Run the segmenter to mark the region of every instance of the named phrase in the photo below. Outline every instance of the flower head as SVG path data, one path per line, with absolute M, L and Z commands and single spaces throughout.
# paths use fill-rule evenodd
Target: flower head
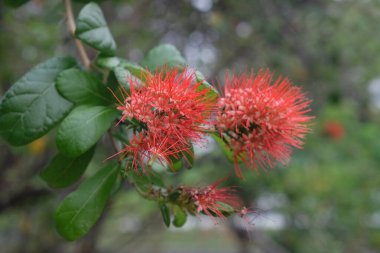
M 124 155 L 132 154 L 134 158 L 134 166 L 141 165 L 144 158 L 150 158 L 154 152 L 159 152 L 158 157 L 160 161 L 170 162 L 169 156 L 178 156 L 190 148 L 189 142 L 201 142 L 204 138 L 202 132 L 208 122 L 208 118 L 216 103 L 205 95 L 207 91 L 199 89 L 200 84 L 195 81 L 194 73 L 189 73 L 186 69 L 181 73 L 176 69 L 165 69 L 145 77 L 145 85 L 140 88 L 137 79 L 130 79 L 130 93 L 124 92 L 124 100 L 119 102 L 118 108 L 123 115 L 120 121 L 128 123 L 133 127 L 134 131 L 139 133 L 137 137 L 124 149 Z
M 342 123 L 338 121 L 332 120 L 330 120 L 323 125 L 323 132 L 329 137 L 334 140 L 338 140 L 342 139 L 345 135 L 345 129 Z
M 209 186 L 200 188 L 183 188 L 184 192 L 188 194 L 195 205 L 197 214 L 202 212 L 212 218 L 216 216 L 221 218 L 225 218 L 225 214 L 238 213 L 240 214 L 242 210 L 246 210 L 241 200 L 237 195 L 235 189 L 230 187 L 218 187 L 222 182 L 226 180 L 225 177 Z
M 279 78 L 273 82 L 271 72 L 262 70 L 256 74 L 236 76 L 227 79 L 224 88 L 224 96 L 219 99 L 218 105 L 219 109 L 216 121 L 216 126 L 223 138 L 228 143 L 232 150 L 237 174 L 241 177 L 241 171 L 237 162 L 242 161 L 252 168 L 256 169 L 259 164 L 262 168 L 273 167 L 276 160 L 283 164 L 287 162 L 291 153 L 291 147 L 301 148 L 305 134 L 309 131 L 308 122 L 313 118 L 304 114 L 310 111 L 309 106 L 310 102 L 301 91 L 300 88 L 293 86 L 289 80 L 285 78 Z

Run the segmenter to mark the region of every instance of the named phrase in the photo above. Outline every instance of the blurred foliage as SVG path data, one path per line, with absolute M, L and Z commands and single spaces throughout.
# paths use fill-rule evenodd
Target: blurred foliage
M 380 32 L 378 28 L 380 21 L 380 2 L 368 0 L 263 0 L 219 1 L 203 0 L 171 1 L 167 0 L 141 0 L 115 1 L 107 0 L 100 3 L 119 47 L 118 53 L 139 62 L 148 50 L 159 42 L 172 44 L 179 48 L 188 62 L 212 80 L 222 80 L 228 67 L 238 71 L 268 67 L 277 74 L 287 76 L 298 85 L 302 85 L 312 99 L 315 119 L 312 133 L 308 136 L 304 150 L 296 152 L 287 168 L 280 168 L 258 175 L 254 172 L 246 171 L 244 185 L 238 190 L 256 213 L 253 222 L 261 218 L 277 225 L 277 229 L 254 227 L 250 240 L 235 224 L 230 226 L 232 233 L 225 230 L 214 230 L 207 232 L 192 231 L 180 233 L 164 229 L 155 211 L 158 207 L 149 201 L 137 199 L 135 191 L 121 195 L 111 206 L 110 218 L 97 230 L 75 244 L 66 244 L 56 233 L 50 223 L 54 207 L 58 204 L 57 192 L 62 198 L 67 191 L 50 192 L 37 175 L 54 155 L 56 149 L 49 136 L 24 147 L 14 149 L 0 142 L 0 241 L 5 252 L 88 252 L 96 246 L 99 252 L 160 252 L 223 252 L 238 251 L 231 239 L 235 234 L 241 251 L 281 252 L 377 252 L 380 247 L 380 143 L 379 112 L 371 111 L 367 83 L 379 76 L 380 62 Z M 62 2 L 57 0 L 33 0 L 15 9 L 0 3 L 0 94 L 4 93 L 16 80 L 32 66 L 54 55 L 70 54 L 75 56 L 77 52 L 66 29 Z M 233 166 L 225 159 L 220 158 L 221 150 L 217 149 L 210 153 L 206 153 L 195 163 L 191 173 L 184 173 L 182 180 L 205 184 L 229 174 L 231 184 L 236 186 Z M 109 154 L 107 143 L 96 151 L 99 165 Z M 84 1 L 75 1 L 74 8 L 78 11 Z M 280 214 L 284 221 L 272 219 L 272 214 Z M 177 180 L 168 173 L 168 180 Z M 336 125 L 331 131 L 331 121 Z M 91 57 L 95 57 L 94 52 L 89 51 Z

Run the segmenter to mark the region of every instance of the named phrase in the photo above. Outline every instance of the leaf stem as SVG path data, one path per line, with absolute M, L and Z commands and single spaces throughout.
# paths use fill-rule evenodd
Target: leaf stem
M 71 0 L 64 0 L 65 9 L 67 20 L 67 26 L 69 31 L 73 37 L 74 38 L 75 38 L 75 32 L 76 28 L 75 21 L 72 8 L 72 4 Z M 77 39 L 74 39 L 76 46 L 79 53 L 79 56 L 83 64 L 85 69 L 89 69 L 91 65 L 91 62 L 87 54 L 81 41 Z

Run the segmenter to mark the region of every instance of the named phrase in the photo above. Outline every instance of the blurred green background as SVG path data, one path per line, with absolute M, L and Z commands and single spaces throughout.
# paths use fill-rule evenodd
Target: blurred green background
M 134 190 L 126 189 L 116 196 L 104 217 L 90 234 L 77 242 L 66 243 L 54 230 L 53 213 L 59 202 L 70 190 L 52 191 L 37 176 L 55 153 L 54 134 L 42 138 L 25 147 L 13 148 L 0 140 L 0 238 L 1 252 L 164 252 L 209 253 L 213 252 L 272 253 L 380 252 L 380 9 L 380 1 L 370 0 L 191 0 L 184 1 L 156 0 L 100 1 L 104 13 L 118 44 L 118 55 L 139 62 L 150 48 L 160 43 L 171 43 L 181 51 L 190 65 L 202 71 L 210 81 L 222 80 L 228 68 L 240 72 L 252 69 L 269 68 L 277 74 L 287 76 L 297 85 L 302 86 L 312 100 L 313 130 L 307 137 L 304 150 L 296 151 L 289 165 L 259 175 L 251 171 L 245 171 L 245 182 L 231 177 L 230 184 L 241 185 L 239 192 L 254 212 L 249 218 L 251 225 L 235 219 L 216 225 L 204 217 L 192 218 L 183 229 L 165 229 L 155 203 L 140 198 Z M 76 55 L 74 44 L 66 29 L 62 0 L 33 0 L 15 10 L 0 2 L 0 96 L 21 76 L 36 64 L 55 55 Z M 210 141 L 211 150 L 199 149 L 194 170 L 174 176 L 169 174 L 173 181 L 198 185 L 208 184 L 221 177 L 233 174 L 233 166 L 222 157 L 221 151 Z M 111 153 L 108 141 L 99 147 L 88 174 L 98 168 Z M 74 4 L 75 14 L 84 5 L 78 1 Z M 95 52 L 88 49 L 90 56 L 95 58 Z

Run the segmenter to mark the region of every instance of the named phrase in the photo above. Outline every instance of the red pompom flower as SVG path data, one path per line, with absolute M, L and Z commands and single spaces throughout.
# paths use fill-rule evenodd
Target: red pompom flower
M 190 148 L 190 142 L 200 142 L 204 139 L 203 132 L 206 128 L 211 111 L 215 108 L 215 102 L 206 95 L 207 89 L 199 89 L 200 83 L 195 81 L 195 74 L 185 70 L 180 73 L 178 69 L 164 69 L 153 74 L 145 76 L 145 85 L 141 87 L 141 84 L 136 79 L 132 78 L 129 80 L 130 86 L 130 92 L 124 91 L 124 100 L 119 102 L 118 109 L 124 114 L 119 122 L 124 122 L 132 126 L 136 134 L 122 152 L 124 157 L 131 153 L 133 158 L 132 167 L 136 169 L 138 165 L 143 166 L 143 161 L 147 162 L 153 159 L 170 165 L 171 157 L 176 159 Z
M 310 102 L 301 91 L 300 88 L 293 86 L 288 79 L 279 77 L 274 83 L 271 74 L 268 70 L 262 70 L 255 74 L 228 77 L 225 84 L 223 97 L 219 99 L 218 106 L 219 108 L 216 120 L 216 127 L 221 134 L 222 138 L 228 143 L 232 150 L 236 173 L 242 177 L 238 162 L 242 161 L 248 166 L 257 170 L 257 165 L 264 168 L 273 167 L 276 160 L 285 165 L 289 158 L 291 153 L 291 147 L 301 148 L 305 134 L 310 131 L 308 122 L 313 118 L 305 114 L 310 111 L 309 106 Z

